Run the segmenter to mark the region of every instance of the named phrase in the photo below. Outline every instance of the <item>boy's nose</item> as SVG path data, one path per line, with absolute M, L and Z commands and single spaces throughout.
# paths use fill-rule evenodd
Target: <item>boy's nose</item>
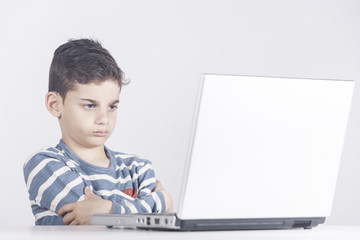
M 101 110 L 103 111 L 99 111 L 96 118 L 96 124 L 103 125 L 105 125 L 109 123 L 108 112 L 105 110 Z

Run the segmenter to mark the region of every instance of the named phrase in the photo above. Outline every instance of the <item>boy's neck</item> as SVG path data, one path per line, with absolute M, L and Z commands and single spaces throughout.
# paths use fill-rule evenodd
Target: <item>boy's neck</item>
M 101 167 L 108 168 L 110 167 L 110 160 L 108 156 L 106 154 L 104 145 L 98 147 L 92 148 L 87 148 L 83 146 L 76 144 L 72 144 L 68 141 L 65 139 L 63 139 L 64 143 L 79 157 L 83 160 L 93 165 Z

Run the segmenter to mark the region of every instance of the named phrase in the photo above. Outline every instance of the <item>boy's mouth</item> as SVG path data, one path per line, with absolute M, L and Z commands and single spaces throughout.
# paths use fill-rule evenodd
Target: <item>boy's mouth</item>
M 93 134 L 98 137 L 104 137 L 108 135 L 108 131 L 94 131 Z

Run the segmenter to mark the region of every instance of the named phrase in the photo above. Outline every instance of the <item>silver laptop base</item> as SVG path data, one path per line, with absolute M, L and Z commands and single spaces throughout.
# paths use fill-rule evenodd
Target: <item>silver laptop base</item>
M 198 231 L 221 230 L 262 230 L 279 229 L 283 229 L 300 228 L 309 229 L 325 222 L 325 218 L 305 218 L 301 219 L 297 218 L 292 219 L 290 218 L 276 218 L 272 219 L 217 219 L 213 221 L 208 219 L 204 220 L 180 220 L 179 225 L 181 226 L 181 230 L 186 231 Z
M 94 225 L 105 225 L 109 227 L 135 228 L 167 230 L 190 231 L 228 230 L 236 230 L 279 229 L 283 229 L 300 228 L 309 229 L 325 222 L 325 217 L 313 218 L 285 218 L 251 219 L 218 219 L 214 220 L 208 219 L 184 220 L 177 218 L 176 214 L 94 214 L 91 223 Z

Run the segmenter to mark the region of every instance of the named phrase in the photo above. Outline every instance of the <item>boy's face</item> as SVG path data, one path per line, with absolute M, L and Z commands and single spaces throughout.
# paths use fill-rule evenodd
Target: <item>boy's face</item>
M 70 147 L 83 148 L 90 148 L 103 147 L 104 143 L 110 136 L 115 128 L 117 107 L 119 100 L 120 88 L 116 81 L 107 80 L 99 84 L 76 84 L 74 90 L 68 92 L 61 108 L 61 116 L 59 120 L 61 128 L 63 141 Z

